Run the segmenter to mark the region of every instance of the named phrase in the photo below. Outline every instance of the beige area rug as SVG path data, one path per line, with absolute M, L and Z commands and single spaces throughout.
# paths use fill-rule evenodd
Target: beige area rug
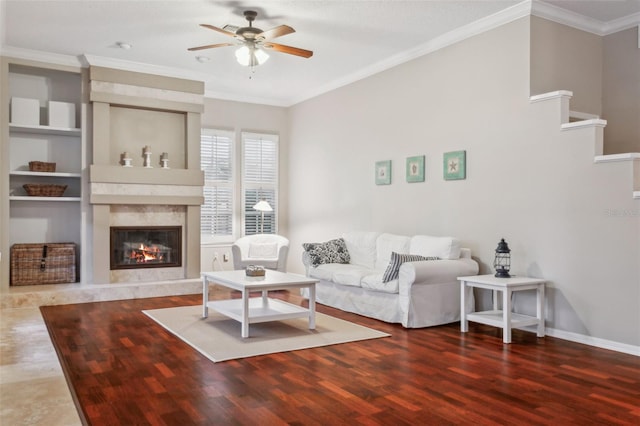
M 202 305 L 192 306 L 141 311 L 142 312 L 211 360 L 217 362 L 266 354 L 304 349 L 391 336 L 388 334 L 320 313 L 316 313 L 316 330 L 308 330 L 308 320 L 303 318 L 253 324 L 249 326 L 249 338 L 241 338 L 241 323 L 209 309 L 209 318 L 202 318 Z

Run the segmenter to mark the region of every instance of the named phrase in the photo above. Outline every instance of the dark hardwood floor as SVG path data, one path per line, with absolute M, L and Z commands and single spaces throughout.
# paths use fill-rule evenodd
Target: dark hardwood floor
M 640 358 L 515 330 L 511 346 L 502 344 L 500 329 L 470 323 L 470 333 L 460 334 L 459 323 L 422 329 L 408 329 L 318 305 L 318 311 L 390 333 L 391 337 L 216 363 L 210 361 L 144 315 L 140 310 L 201 304 L 201 295 L 185 296 L 41 307 L 42 312 L 82 417 L 90 425 L 341 425 L 420 425 L 425 424 L 536 425 L 640 424 Z M 299 297 L 277 291 L 278 297 L 303 304 Z

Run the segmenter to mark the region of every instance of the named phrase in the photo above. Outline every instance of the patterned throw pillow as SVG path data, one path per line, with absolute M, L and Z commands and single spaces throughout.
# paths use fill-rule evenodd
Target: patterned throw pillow
M 343 238 L 338 238 L 322 243 L 304 243 L 303 248 L 308 254 L 314 267 L 326 263 L 339 263 L 348 264 L 350 261 L 350 256 L 347 249 L 346 244 Z
M 405 254 L 401 254 L 396 252 L 392 252 L 390 262 L 387 267 L 383 276 L 383 283 L 391 281 L 398 278 L 399 274 L 399 269 L 401 265 L 405 262 L 421 261 L 426 260 L 439 260 L 439 257 L 428 257 L 417 255 Z

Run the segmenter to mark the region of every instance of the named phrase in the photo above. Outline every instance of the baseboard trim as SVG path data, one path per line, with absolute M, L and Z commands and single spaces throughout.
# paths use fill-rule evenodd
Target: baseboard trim
M 586 345 L 614 351 L 636 356 L 640 357 L 640 346 L 636 346 L 613 341 L 609 340 L 566 331 L 552 328 L 546 327 L 545 332 L 546 336 L 548 336 L 556 338 Z M 536 327 L 523 327 L 522 329 L 536 333 Z

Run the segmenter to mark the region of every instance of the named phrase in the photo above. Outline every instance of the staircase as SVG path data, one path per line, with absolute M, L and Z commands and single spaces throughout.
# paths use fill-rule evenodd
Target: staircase
M 608 121 L 599 118 L 597 115 L 570 110 L 570 101 L 573 95 L 572 91 L 562 90 L 531 96 L 529 101 L 532 103 L 556 100 L 560 100 L 561 131 L 572 131 L 580 129 L 590 128 L 594 129 L 593 147 L 594 149 L 594 163 L 599 164 L 618 162 L 630 162 L 633 169 L 632 196 L 635 199 L 640 199 L 640 152 L 603 155 L 603 131 Z

